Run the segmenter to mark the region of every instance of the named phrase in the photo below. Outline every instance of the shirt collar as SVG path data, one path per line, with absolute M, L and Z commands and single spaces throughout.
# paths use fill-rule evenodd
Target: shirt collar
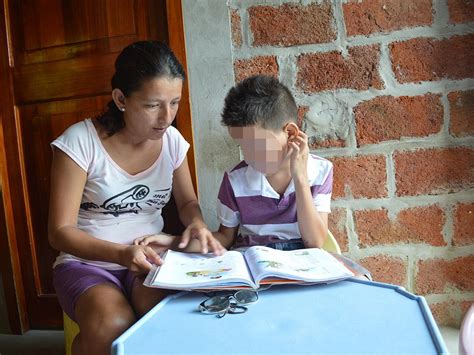
M 280 198 L 279 194 L 273 189 L 266 178 L 264 174 L 256 170 L 251 166 L 247 164 L 245 175 L 249 188 L 255 191 L 259 191 L 262 196 L 273 198 Z M 315 159 L 309 154 L 307 167 L 308 181 L 311 184 L 314 180 L 317 174 L 317 168 Z M 285 192 L 285 196 L 295 191 L 293 180 L 291 180 L 290 183 Z
M 255 191 L 259 191 L 261 196 L 273 198 L 281 198 L 274 190 L 269 183 L 264 174 L 254 169 L 252 166 L 248 165 L 245 174 L 248 186 Z

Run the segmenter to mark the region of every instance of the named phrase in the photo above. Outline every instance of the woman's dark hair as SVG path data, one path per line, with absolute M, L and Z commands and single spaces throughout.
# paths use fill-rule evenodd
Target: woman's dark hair
M 185 73 L 183 68 L 169 47 L 164 43 L 157 41 L 140 41 L 132 44 L 123 49 L 115 61 L 115 73 L 111 81 L 112 89 L 118 88 L 122 91 L 125 97 L 129 97 L 133 92 L 140 90 L 144 82 L 151 79 L 162 77 L 185 79 Z M 123 112 L 120 111 L 112 99 L 107 105 L 107 111 L 97 118 L 100 125 L 104 127 L 110 137 L 124 127 Z

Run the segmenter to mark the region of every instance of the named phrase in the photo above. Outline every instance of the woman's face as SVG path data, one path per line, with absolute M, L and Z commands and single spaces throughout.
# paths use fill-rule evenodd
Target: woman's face
M 124 116 L 125 126 L 125 130 L 130 134 L 138 139 L 151 140 L 157 140 L 161 139 L 175 118 L 180 103 L 183 82 L 181 78 L 158 77 L 145 81 L 140 90 L 134 92 L 128 97 L 124 98 L 125 107 Z

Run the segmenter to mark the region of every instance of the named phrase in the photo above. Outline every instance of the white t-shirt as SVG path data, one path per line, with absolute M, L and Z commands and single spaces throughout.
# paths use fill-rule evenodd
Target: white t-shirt
M 85 186 L 79 211 L 77 224 L 78 228 L 99 239 L 122 244 L 131 244 L 134 239 L 145 235 L 158 233 L 162 231 L 163 227 L 162 209 L 171 198 L 173 173 L 181 164 L 185 158 L 189 145 L 176 128 L 170 126 L 166 131 L 163 137 L 162 151 L 154 164 L 147 169 L 135 175 L 131 175 L 117 165 L 106 151 L 91 120 L 87 119 L 71 126 L 51 144 L 64 152 L 82 168 L 87 174 L 87 181 Z M 54 265 L 76 260 L 111 270 L 124 269 L 124 266 L 113 263 L 85 260 L 66 253 L 61 252 Z

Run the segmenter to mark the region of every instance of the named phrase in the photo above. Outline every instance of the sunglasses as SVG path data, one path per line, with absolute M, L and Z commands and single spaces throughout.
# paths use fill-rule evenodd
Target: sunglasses
M 213 296 L 205 300 L 199 304 L 199 311 L 205 314 L 216 314 L 217 317 L 220 318 L 224 317 L 227 313 L 234 314 L 239 314 L 244 313 L 249 309 L 245 306 L 258 302 L 258 294 L 256 291 L 248 290 L 240 290 L 230 295 L 223 295 Z

